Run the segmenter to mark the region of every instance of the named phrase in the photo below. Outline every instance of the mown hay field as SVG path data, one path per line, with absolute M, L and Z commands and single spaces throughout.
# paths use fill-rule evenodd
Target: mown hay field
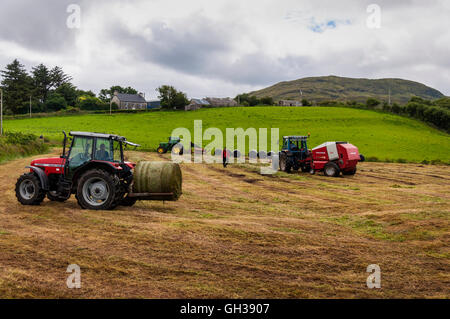
M 450 248 L 449 167 L 440 165 L 361 163 L 357 175 L 338 178 L 327 178 L 321 175 L 279 173 L 274 176 L 262 176 L 255 172 L 255 166 L 231 164 L 226 170 L 217 164 L 182 164 L 183 178 L 183 194 L 178 202 L 139 202 L 133 207 L 120 207 L 112 211 L 89 211 L 80 209 L 73 197 L 66 203 L 45 202 L 39 207 L 22 206 L 15 200 L 14 183 L 32 158 L 15 160 L 0 166 L 0 298 L 128 298 L 450 298 Z M 381 267 L 381 289 L 368 289 L 366 285 L 366 267 L 375 263 Z M 81 268 L 81 289 L 67 289 L 68 264 L 78 264 Z M 168 155 L 134 152 L 128 155 L 131 160 L 169 160 Z

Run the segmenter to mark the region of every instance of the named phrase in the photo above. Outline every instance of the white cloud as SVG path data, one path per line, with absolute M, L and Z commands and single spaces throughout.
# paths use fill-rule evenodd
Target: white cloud
M 418 81 L 434 87 L 450 96 L 450 46 L 449 3 L 444 0 L 426 1 L 411 0 L 335 1 L 262 0 L 232 1 L 228 0 L 168 1 L 117 1 L 83 1 L 79 3 L 82 11 L 82 27 L 78 31 L 65 28 L 65 19 L 68 15 L 60 4 L 45 0 L 46 6 L 32 10 L 31 1 L 10 1 L 6 9 L 0 15 L 0 31 L 5 23 L 10 33 L 0 32 L 0 63 L 2 67 L 16 57 L 30 66 L 41 62 L 61 66 L 74 77 L 75 84 L 84 89 L 99 90 L 114 84 L 129 85 L 147 93 L 147 97 L 155 97 L 155 88 L 162 84 L 170 83 L 187 92 L 190 97 L 217 96 L 229 96 L 267 86 L 279 81 L 304 77 L 334 74 L 343 76 L 376 78 L 385 77 L 403 78 Z M 381 7 L 381 29 L 370 29 L 366 27 L 367 5 L 374 2 Z M 33 16 L 33 28 L 24 25 L 19 15 Z

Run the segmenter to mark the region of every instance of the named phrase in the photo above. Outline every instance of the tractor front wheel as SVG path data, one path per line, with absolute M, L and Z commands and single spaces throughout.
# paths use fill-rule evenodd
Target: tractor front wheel
M 166 153 L 166 150 L 162 147 L 158 147 L 157 152 L 160 154 Z
M 44 200 L 45 196 L 45 192 L 42 188 L 41 183 L 38 177 L 33 173 L 28 173 L 21 176 L 17 181 L 15 189 L 17 200 L 23 205 L 38 205 Z
M 324 167 L 324 172 L 325 176 L 332 177 L 338 177 L 340 174 L 340 170 L 339 166 L 336 163 L 332 162 L 328 162 Z
M 116 188 L 116 184 L 114 180 L 114 176 L 104 170 L 94 169 L 88 171 L 82 175 L 79 181 L 77 189 L 77 197 L 78 203 L 83 209 L 98 210 L 107 210 L 115 208 Z

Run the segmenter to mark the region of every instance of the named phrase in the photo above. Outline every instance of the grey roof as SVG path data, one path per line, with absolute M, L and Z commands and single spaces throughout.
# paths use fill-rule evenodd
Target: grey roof
M 195 103 L 201 105 L 210 105 L 210 103 L 205 99 L 199 99 L 193 98 L 192 100 L 191 98 L 191 103 Z
M 143 97 L 138 94 L 127 94 L 119 93 L 116 95 L 121 102 L 127 102 L 142 103 L 146 103 L 146 101 Z

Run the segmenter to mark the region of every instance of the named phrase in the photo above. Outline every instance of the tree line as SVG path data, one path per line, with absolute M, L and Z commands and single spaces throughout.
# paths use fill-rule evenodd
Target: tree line
M 100 90 L 98 96 L 90 90 L 86 91 L 77 88 L 72 82 L 72 77 L 64 72 L 62 68 L 58 66 L 50 68 L 42 63 L 32 68 L 30 73 L 26 70 L 25 66 L 16 59 L 6 66 L 4 70 L 0 70 L 0 74 L 2 78 L 1 84 L 1 88 L 3 92 L 4 112 L 7 115 L 24 114 L 30 112 L 30 101 L 33 113 L 41 113 L 54 112 L 64 110 L 109 110 L 110 106 L 110 101 L 116 91 L 119 93 L 134 94 L 139 92 L 130 86 L 126 87 L 115 85 L 109 88 Z M 164 85 L 156 89 L 161 100 L 161 107 L 169 109 L 184 108 L 189 102 L 185 93 L 177 90 L 172 86 Z M 111 108 L 118 109 L 117 105 L 113 103 Z
M 418 97 L 412 97 L 406 104 L 402 105 L 396 103 L 390 104 L 385 101 L 380 101 L 376 99 L 372 98 L 367 99 L 366 103 L 359 103 L 355 101 L 349 101 L 345 102 L 339 101 L 324 101 L 320 103 L 320 106 L 331 106 L 348 107 L 382 111 L 398 115 L 414 118 L 446 131 L 450 131 L 450 97 L 446 97 L 435 100 L 429 100 Z

